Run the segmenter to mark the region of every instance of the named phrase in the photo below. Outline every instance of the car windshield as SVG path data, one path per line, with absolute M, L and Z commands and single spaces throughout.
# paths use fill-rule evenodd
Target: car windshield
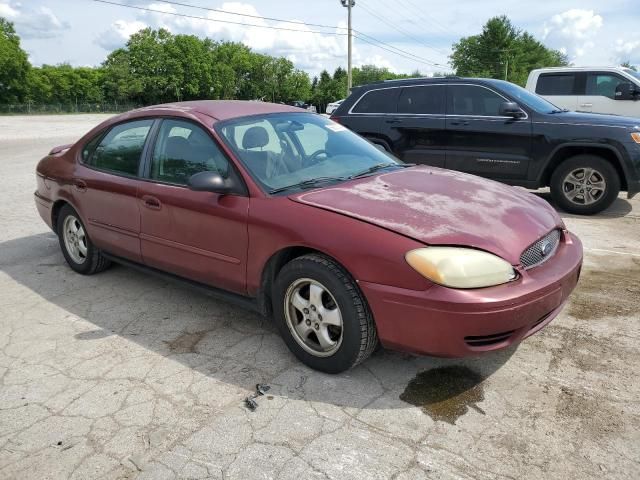
M 629 68 L 624 68 L 623 71 L 628 74 L 639 80 L 640 80 L 640 72 L 635 71 Z
M 219 123 L 216 128 L 225 141 L 250 172 L 267 192 L 309 187 L 321 182 L 337 182 L 362 174 L 367 174 L 387 168 L 400 167 L 404 164 L 341 125 L 323 116 L 307 113 L 274 113 L 276 114 L 257 115 Z
M 549 113 L 560 110 L 557 106 L 536 94 L 530 92 L 519 86 L 509 82 L 500 80 L 494 80 L 493 82 L 502 90 L 510 96 L 516 101 L 523 104 L 528 107 L 539 113 Z

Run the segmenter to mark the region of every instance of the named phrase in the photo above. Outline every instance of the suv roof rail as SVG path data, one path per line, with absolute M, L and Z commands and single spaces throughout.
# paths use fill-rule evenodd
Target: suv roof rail
M 421 77 L 412 77 L 392 79 L 374 81 L 367 84 L 357 86 L 363 86 L 368 85 L 389 83 L 398 82 L 423 81 L 426 80 L 449 79 L 461 79 L 461 77 L 454 75 L 447 75 L 443 76 Z

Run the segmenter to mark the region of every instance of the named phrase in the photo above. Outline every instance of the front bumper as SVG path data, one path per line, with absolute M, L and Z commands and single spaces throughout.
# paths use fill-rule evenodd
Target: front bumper
M 527 270 L 519 270 L 520 278 L 511 283 L 494 287 L 471 290 L 453 289 L 435 285 L 424 291 L 418 291 L 361 281 L 359 284 L 373 312 L 380 340 L 385 347 L 413 353 L 447 357 L 461 357 L 503 348 L 516 343 L 540 330 L 555 318 L 577 284 L 582 263 L 582 244 L 578 238 L 565 231 L 554 256 L 540 266 Z

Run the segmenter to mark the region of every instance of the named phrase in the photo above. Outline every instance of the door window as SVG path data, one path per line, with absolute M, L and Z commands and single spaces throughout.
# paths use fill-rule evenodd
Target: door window
M 396 113 L 397 105 L 397 100 L 398 88 L 387 88 L 385 89 L 368 91 L 356 104 L 353 109 L 353 113 Z
M 499 110 L 501 104 L 506 100 L 496 93 L 486 88 L 473 85 L 450 85 L 448 88 L 448 100 L 447 113 L 451 115 L 490 116 L 500 116 Z
M 433 85 L 431 86 L 407 87 L 402 89 L 398 103 L 398 113 L 423 114 L 444 114 L 445 87 L 442 85 Z
M 536 88 L 536 93 L 541 95 L 554 96 L 563 96 L 576 95 L 576 74 L 541 74 L 538 79 L 538 82 Z
M 89 165 L 98 169 L 105 170 L 116 173 L 134 176 L 138 174 L 139 163 L 146 139 L 154 120 L 149 119 L 129 122 L 117 125 L 110 130 L 102 139 L 92 152 L 91 150 L 93 141 L 89 143 L 83 152 L 83 160 Z
M 165 119 L 162 123 L 156 140 L 151 163 L 150 178 L 159 181 L 181 185 L 187 185 L 189 179 L 192 175 L 205 171 L 215 171 L 224 177 L 228 176 L 229 166 L 227 160 L 214 141 L 202 128 L 189 122 L 179 120 Z
M 587 73 L 586 88 L 586 95 L 595 96 L 602 96 L 615 99 L 615 95 L 616 87 L 622 83 L 631 83 L 627 80 L 614 74 L 602 73 Z

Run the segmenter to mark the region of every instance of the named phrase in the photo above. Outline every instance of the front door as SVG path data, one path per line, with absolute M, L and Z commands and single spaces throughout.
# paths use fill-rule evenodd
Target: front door
M 580 110 L 597 113 L 622 115 L 636 117 L 640 116 L 640 102 L 632 100 L 615 100 L 615 93 L 618 85 L 632 82 L 618 74 L 606 72 L 587 72 L 586 77 L 585 93 L 579 97 Z
M 118 124 L 112 127 L 108 132 L 93 139 L 82 149 L 81 159 L 74 176 L 74 190 L 80 199 L 78 203 L 79 212 L 84 218 L 90 238 L 97 247 L 116 255 L 140 262 L 141 260 L 139 235 L 140 231 L 140 214 L 137 199 L 137 194 L 139 167 L 145 144 L 154 121 L 150 119 L 142 119 Z
M 446 123 L 447 141 L 446 168 L 466 172 L 499 180 L 522 179 L 526 178 L 531 153 L 531 122 L 529 118 L 516 118 L 500 116 L 499 107 L 507 99 L 491 89 L 483 86 L 466 84 L 450 84 L 447 88 L 447 116 Z
M 149 159 L 145 179 L 137 190 L 141 214 L 141 245 L 143 260 L 147 265 L 207 284 L 239 293 L 246 292 L 245 270 L 248 241 L 247 222 L 249 197 L 192 191 L 187 186 L 188 179 L 194 174 L 204 171 L 217 171 L 223 176 L 232 174 L 232 166 L 213 139 L 204 129 L 192 122 L 178 119 L 164 119 L 159 127 Z

